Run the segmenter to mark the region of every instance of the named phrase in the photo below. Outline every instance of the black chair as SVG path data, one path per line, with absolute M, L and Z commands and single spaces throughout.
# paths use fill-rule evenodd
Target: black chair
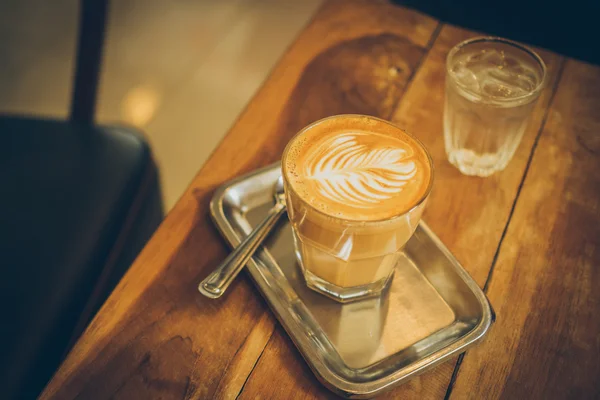
M 0 184 L 3 189 L 0 199 L 0 264 L 1 268 L 0 385 L 3 399 L 37 397 L 70 348 L 162 220 L 163 214 L 158 174 L 149 146 L 141 134 L 125 127 L 94 126 L 93 121 L 107 7 L 106 0 L 81 2 L 81 15 L 74 89 L 69 121 L 62 121 L 12 116 L 0 116 Z

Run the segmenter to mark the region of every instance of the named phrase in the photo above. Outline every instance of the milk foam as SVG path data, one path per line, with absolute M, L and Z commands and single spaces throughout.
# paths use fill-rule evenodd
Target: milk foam
M 315 182 L 316 188 L 322 197 L 330 201 L 363 209 L 376 208 L 383 200 L 387 200 L 401 192 L 406 184 L 415 177 L 417 169 L 415 162 L 406 158 L 411 155 L 408 149 L 383 145 L 368 146 L 361 139 L 368 134 L 356 132 L 347 132 L 328 139 L 305 160 L 304 173 L 307 178 Z
M 332 117 L 321 120 L 302 131 L 291 140 L 287 147 L 282 160 L 282 168 L 288 187 L 313 208 L 331 217 L 360 221 L 379 221 L 406 213 L 426 198 L 431 185 L 432 175 L 431 161 L 426 151 L 418 141 L 393 124 L 371 117 L 350 115 Z

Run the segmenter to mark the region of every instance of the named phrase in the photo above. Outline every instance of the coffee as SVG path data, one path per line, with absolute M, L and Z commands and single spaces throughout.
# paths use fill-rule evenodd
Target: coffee
M 289 145 L 284 166 L 290 185 L 301 198 L 318 210 L 333 217 L 362 221 L 371 221 L 389 218 L 401 214 L 411 208 L 421 199 L 428 189 L 431 171 L 427 155 L 421 146 L 411 137 L 398 128 L 382 121 L 366 117 L 347 117 L 338 119 L 326 119 L 313 126 L 294 139 Z
M 416 228 L 432 183 L 432 165 L 427 152 L 419 142 L 399 128 L 387 122 L 371 117 L 355 115 L 347 115 L 328 118 L 317 122 L 302 131 L 292 139 L 286 148 L 282 162 L 289 216 L 293 227 L 298 257 L 309 285 L 339 300 L 345 300 L 379 290 L 384 286 L 397 261 L 399 252 Z

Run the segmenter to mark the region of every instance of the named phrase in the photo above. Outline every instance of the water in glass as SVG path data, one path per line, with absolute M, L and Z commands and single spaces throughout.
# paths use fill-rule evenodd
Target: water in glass
M 489 176 L 495 172 L 504 169 L 512 157 L 520 142 L 544 80 L 545 66 L 536 54 L 526 49 L 517 47 L 510 42 L 499 39 L 487 39 L 483 38 L 459 45 L 450 53 L 447 66 L 446 97 L 444 117 L 444 128 L 445 146 L 449 161 L 467 175 Z

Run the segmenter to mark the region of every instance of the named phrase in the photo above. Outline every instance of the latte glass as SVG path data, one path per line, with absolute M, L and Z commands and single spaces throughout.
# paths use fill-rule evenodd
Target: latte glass
M 282 168 L 288 213 L 294 236 L 296 255 L 308 287 L 339 302 L 347 302 L 380 295 L 390 280 L 403 248 L 416 229 L 430 192 L 433 180 L 433 165 L 429 155 L 421 143 L 411 136 L 426 156 L 430 171 L 425 191 L 407 210 L 380 220 L 353 220 L 336 217 L 323 212 L 307 202 L 296 192 L 290 183 L 290 170 L 285 165 L 292 143 L 319 124 L 322 120 L 307 126 L 293 138 L 285 149 L 282 159 Z M 399 130 L 389 122 L 365 116 L 340 115 L 325 119 L 342 118 L 366 118 L 379 124 L 385 124 Z

